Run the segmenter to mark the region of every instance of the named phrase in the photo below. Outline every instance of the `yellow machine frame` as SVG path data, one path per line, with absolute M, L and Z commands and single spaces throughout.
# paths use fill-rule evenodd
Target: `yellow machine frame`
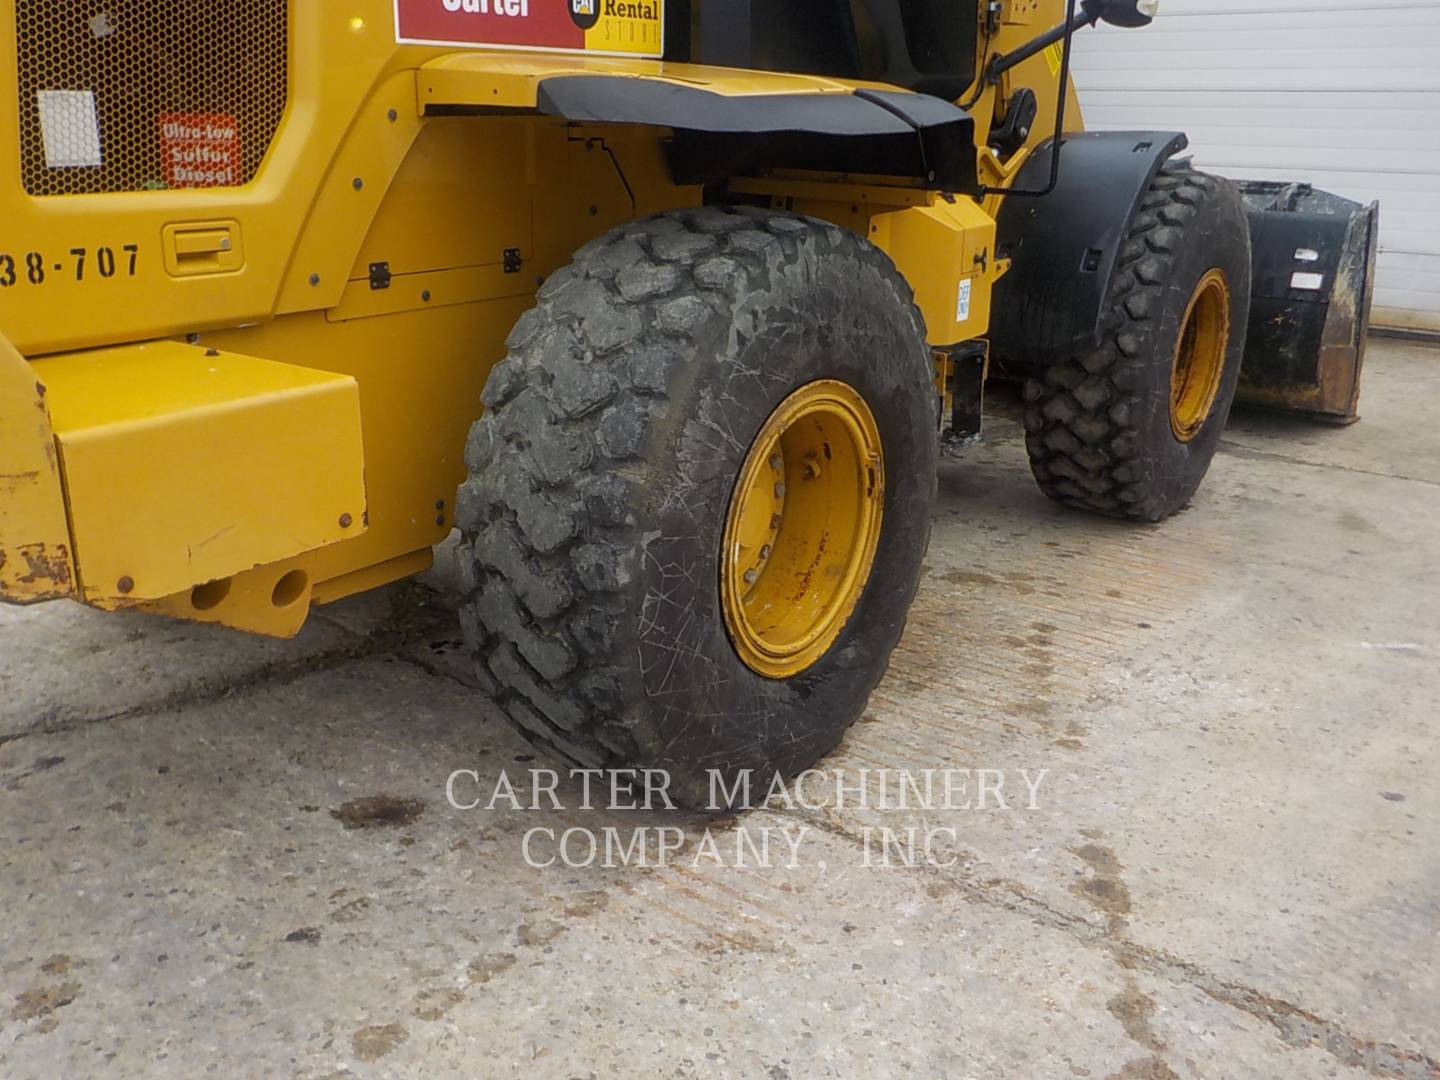
M 425 569 L 433 546 L 448 534 L 465 439 L 490 368 L 505 355 L 504 339 L 542 281 L 589 239 L 636 217 L 702 202 L 702 189 L 673 184 L 661 148 L 666 131 L 630 125 L 574 125 L 533 112 L 540 79 L 562 73 L 659 80 L 731 96 L 777 93 L 849 94 L 860 84 L 833 79 L 636 60 L 397 45 L 390 0 L 328 0 L 291 4 L 288 108 L 256 178 L 242 187 L 37 197 L 25 193 L 18 167 L 0 168 L 1 254 L 40 252 L 45 268 L 74 248 L 128 253 L 114 276 L 53 274 L 46 286 L 0 288 L 0 599 L 21 603 L 69 597 L 103 609 L 138 608 L 280 636 L 297 632 L 308 609 Z M 992 287 L 1008 267 L 994 252 L 998 196 L 958 199 L 892 179 L 771 173 L 732 180 L 730 193 L 830 220 L 870 238 L 910 280 L 935 345 L 984 336 Z M 1053 126 L 1057 64 L 1041 53 L 982 91 L 973 107 L 981 182 L 1005 187 L 1029 150 L 1002 164 L 983 144 L 1013 86 L 1034 87 L 1040 103 L 1031 146 Z M 990 51 L 1011 49 L 1064 17 L 1062 0 L 1007 0 Z M 16 4 L 0 5 L 0 86 L 16 86 Z M 0 144 L 19 146 L 16 109 L 0 109 Z M 384 263 L 388 288 L 371 288 L 372 266 Z

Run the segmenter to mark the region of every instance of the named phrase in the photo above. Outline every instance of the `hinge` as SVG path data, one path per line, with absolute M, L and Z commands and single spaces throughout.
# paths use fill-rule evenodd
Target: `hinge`
M 369 264 L 369 282 L 371 290 L 382 290 L 390 288 L 392 276 L 388 262 L 383 261 Z
M 503 272 L 507 274 L 520 273 L 522 266 L 522 259 L 520 249 L 516 248 L 504 249 L 502 260 Z

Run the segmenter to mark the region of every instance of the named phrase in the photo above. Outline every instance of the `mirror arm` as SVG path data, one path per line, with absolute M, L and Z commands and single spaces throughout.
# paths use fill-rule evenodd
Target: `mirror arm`
M 1036 55 L 1062 39 L 1068 42 L 1075 31 L 1096 25 L 1101 20 L 1104 4 L 1091 0 L 1083 0 L 1082 9 L 1078 14 L 1074 12 L 1075 3 L 1071 3 L 1067 20 L 1009 53 L 994 57 L 985 69 L 984 78 L 989 85 L 995 85 L 1003 74 Z
M 1098 23 L 1105 0 L 1078 0 L 1084 10 L 1076 14 L 1077 0 L 1068 0 L 1066 20 L 1060 25 L 1026 45 L 1004 56 L 999 57 L 991 64 L 986 77 L 998 80 L 999 75 L 1060 40 L 1064 41 L 1059 79 L 1055 129 L 1050 145 L 1051 164 L 1047 186 L 1038 190 L 1023 190 L 982 186 L 978 198 L 994 194 L 1024 198 L 1042 198 L 1052 194 L 1058 184 L 1060 172 L 1060 155 L 1063 137 L 1070 76 L 1073 36 L 1077 30 Z

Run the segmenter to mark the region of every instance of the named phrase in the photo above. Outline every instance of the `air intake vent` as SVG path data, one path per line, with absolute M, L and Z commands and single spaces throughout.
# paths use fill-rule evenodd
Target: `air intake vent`
M 16 10 L 22 174 L 26 191 L 39 196 L 242 185 L 252 179 L 274 136 L 287 102 L 287 0 L 16 0 Z

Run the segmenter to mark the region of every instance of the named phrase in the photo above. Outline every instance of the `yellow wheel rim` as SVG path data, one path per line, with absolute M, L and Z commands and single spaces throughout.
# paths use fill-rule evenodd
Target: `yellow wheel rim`
M 1190 298 L 1173 362 L 1171 385 L 1171 426 L 1177 440 L 1188 443 L 1199 433 L 1210 413 L 1221 385 L 1230 330 L 1230 289 L 1225 275 L 1220 269 L 1212 269 L 1201 278 Z
M 868 405 L 852 387 L 836 380 L 812 381 L 789 396 L 767 420 L 749 450 L 732 496 L 724 533 L 721 566 L 722 605 L 730 637 L 741 659 L 758 674 L 776 679 L 793 676 L 809 668 L 831 647 L 854 611 L 870 575 L 881 530 L 884 489 L 883 453 L 878 429 Z

